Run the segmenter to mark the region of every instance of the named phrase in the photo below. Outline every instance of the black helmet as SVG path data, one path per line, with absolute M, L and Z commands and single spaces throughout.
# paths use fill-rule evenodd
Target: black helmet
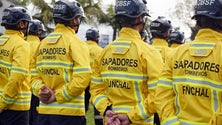
M 99 31 L 93 28 L 91 28 L 86 31 L 86 36 L 87 40 L 94 40 L 99 37 Z
M 149 11 L 146 5 L 146 0 L 116 0 L 115 11 L 115 16 L 126 16 L 132 18 L 136 18 L 144 14 L 147 16 L 149 16 Z
M 40 30 L 45 31 L 45 30 L 44 26 L 42 22 L 36 19 L 34 20 L 32 20 L 29 24 L 29 32 L 30 34 L 34 34 L 38 32 Z
M 84 17 L 84 13 L 82 8 L 80 4 L 81 3 L 79 3 L 76 1 L 71 1 L 73 2 L 62 0 L 58 1 L 57 1 L 54 6 L 53 9 L 53 18 L 55 19 L 59 19 L 64 21 L 68 21 L 73 19 L 77 17 L 78 16 Z
M 169 42 L 174 43 L 174 42 L 179 44 L 183 44 L 185 42 L 184 39 L 184 32 L 183 32 L 176 30 L 177 31 L 173 31 L 170 35 L 169 38 Z
M 7 8 L 3 10 L 2 22 L 1 25 L 4 26 L 12 26 L 16 25 L 22 20 L 27 21 L 31 21 L 31 17 L 30 14 L 26 8 L 20 6 L 16 6 L 12 5 Z
M 172 31 L 172 28 L 171 21 L 167 20 L 165 17 L 159 16 L 158 18 L 150 23 L 150 31 L 153 37 L 157 37 L 164 38 L 164 34 L 170 31 L 171 29 Z
M 213 19 L 222 19 L 222 0 L 211 0 L 207 2 L 208 1 L 197 0 L 197 2 L 195 6 L 195 13 L 193 17 L 191 18 L 194 19 L 198 16 L 206 16 Z

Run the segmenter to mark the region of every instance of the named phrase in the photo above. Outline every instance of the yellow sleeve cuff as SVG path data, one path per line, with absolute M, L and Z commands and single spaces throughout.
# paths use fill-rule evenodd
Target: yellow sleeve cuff
M 61 104 L 62 103 L 66 102 L 66 101 L 62 94 L 62 90 L 60 88 L 59 90 L 55 92 L 56 101 Z

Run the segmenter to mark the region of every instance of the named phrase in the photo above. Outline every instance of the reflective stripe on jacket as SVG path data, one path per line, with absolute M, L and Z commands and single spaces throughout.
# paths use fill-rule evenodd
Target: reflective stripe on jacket
M 5 109 L 16 110 L 25 111 L 29 110 L 30 106 L 31 94 L 29 83 L 29 75 L 30 51 L 30 47 L 29 43 L 24 40 L 24 36 L 21 32 L 14 30 L 7 30 L 6 29 L 5 34 L 6 35 L 0 36 L 0 96 L 0 109 Z
M 160 80 L 159 79 L 158 86 L 156 92 L 156 107 L 161 119 L 163 125 L 172 125 L 173 123 L 177 124 L 186 125 L 208 125 L 209 121 L 213 117 L 215 113 L 220 108 L 222 97 L 221 99 L 222 89 L 222 73 L 221 69 L 222 63 L 222 52 L 221 54 L 222 46 L 222 34 L 210 29 L 201 29 L 196 36 L 194 41 L 181 45 L 171 52 L 166 60 L 165 67 Z
M 106 47 L 104 49 L 94 63 L 93 72 L 90 88 L 91 96 L 91 100 L 102 116 L 107 106 L 111 105 L 114 112 L 128 114 L 130 118 L 134 123 L 143 124 L 148 124 L 143 122 L 144 120 L 151 117 L 155 111 L 153 104 L 154 100 L 154 89 L 158 80 L 158 76 L 159 76 L 162 70 L 163 65 L 160 53 L 156 49 L 145 43 L 141 40 L 140 35 L 137 31 L 130 28 L 122 28 L 120 32 L 119 37 L 113 42 Z M 144 100 L 148 95 L 148 101 L 144 104 Z M 154 121 L 151 119 L 145 121 L 151 123 Z
M 34 94 L 38 96 L 39 91 L 41 86 L 45 85 L 52 89 L 55 93 L 56 98 L 56 102 L 51 103 L 46 105 L 41 102 L 38 110 L 40 114 L 51 114 L 64 115 L 77 116 L 81 116 L 85 115 L 84 102 L 84 89 L 88 86 L 91 76 L 91 72 L 88 47 L 86 43 L 77 37 L 74 30 L 69 27 L 62 24 L 57 24 L 54 31 L 44 39 L 42 40 L 37 54 L 36 67 L 36 72 L 33 71 L 32 86 L 32 90 Z

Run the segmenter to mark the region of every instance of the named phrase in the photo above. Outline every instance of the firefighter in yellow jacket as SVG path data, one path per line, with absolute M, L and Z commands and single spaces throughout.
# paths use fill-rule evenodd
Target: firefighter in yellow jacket
M 151 46 L 147 44 L 141 39 L 140 32 L 143 30 L 145 22 L 144 21 L 145 16 L 149 16 L 148 10 L 146 5 L 146 1 L 141 1 L 135 0 L 129 1 L 121 0 L 117 0 L 115 7 L 115 15 L 116 19 L 121 26 L 122 27 L 119 33 L 119 37 L 110 44 L 106 46 L 98 57 L 94 62 L 93 68 L 93 74 L 90 86 L 91 100 L 94 105 L 101 114 L 105 116 L 107 125 L 111 123 L 110 122 L 117 114 L 123 114 L 128 115 L 130 120 L 135 123 L 140 124 L 153 124 L 153 120 L 151 117 L 155 111 L 153 103 L 154 103 L 155 86 L 159 76 L 162 70 L 163 64 L 162 59 L 160 53 L 156 49 Z M 149 98 L 146 102 L 147 106 L 143 103 L 145 98 Z M 135 113 L 137 109 L 140 112 Z M 114 122 L 119 119 L 115 118 Z
M 86 33 L 87 44 L 89 49 L 90 57 L 90 65 L 92 68 L 93 64 L 93 63 L 96 58 L 101 52 L 103 49 L 98 45 L 99 43 L 99 32 L 98 30 L 94 28 L 91 28 L 87 30 Z M 96 109 L 94 106 L 94 119 L 95 125 L 103 125 L 103 118 L 100 114 Z M 89 85 L 85 91 L 85 103 L 86 109 L 88 109 L 90 96 L 91 96 L 89 92 L 89 87 L 90 89 Z
M 87 44 L 89 49 L 90 55 L 90 64 L 92 68 L 93 63 L 96 58 L 100 53 L 103 49 L 98 45 L 99 41 L 99 31 L 94 28 L 91 28 L 87 30 L 86 33 Z
M 31 63 L 35 63 L 35 54 L 38 49 L 40 42 L 40 37 L 44 30 L 44 26 L 41 21 L 40 21 L 36 19 L 34 20 L 32 20 L 29 24 L 29 35 L 28 33 L 27 41 L 30 43 L 31 47 L 31 59 L 30 65 L 34 65 L 35 64 L 31 64 Z M 31 102 L 31 106 L 29 114 L 30 118 L 29 122 L 30 124 L 31 125 L 37 125 L 38 118 L 38 114 L 36 110 L 36 108 L 39 104 L 39 98 L 32 94 Z
M 195 8 L 195 13 L 193 17 L 196 20 L 197 24 L 200 28 L 194 40 L 193 41 L 182 45 L 172 50 L 166 60 L 165 66 L 157 87 L 155 100 L 156 108 L 159 114 L 161 121 L 162 125 L 208 125 L 212 117 L 217 117 L 217 111 L 221 111 L 222 89 L 222 76 L 221 78 L 222 70 L 221 66 L 222 64 L 222 19 L 222 4 L 220 0 L 216 0 L 209 3 L 205 1 L 197 1 Z M 221 115 L 218 115 L 218 120 L 221 120 Z M 221 121 L 216 125 L 221 125 L 222 123 Z
M 53 17 L 56 24 L 54 31 L 48 35 L 45 39 L 42 40 L 38 50 L 36 62 L 36 71 L 33 70 L 32 87 L 33 94 L 39 97 L 40 103 L 38 108 L 39 118 L 38 125 L 74 125 L 72 124 L 81 125 L 86 125 L 85 115 L 84 96 L 84 91 L 88 85 L 90 81 L 91 75 L 91 71 L 89 57 L 89 53 L 88 48 L 86 43 L 76 36 L 81 20 L 84 15 L 82 8 L 78 2 L 74 1 L 57 1 L 53 7 Z
M 154 47 L 161 53 L 164 63 L 165 61 L 165 57 L 166 59 L 167 54 L 170 50 L 169 46 L 167 41 L 169 37 L 172 30 L 172 28 L 171 21 L 167 20 L 165 17 L 161 16 L 158 17 L 158 18 L 150 23 L 150 30 L 152 37 L 152 42 L 151 42 L 153 47 Z
M 19 6 L 11 6 L 5 9 L 4 8 L 1 25 L 6 28 L 5 34 L 0 37 L 0 125 L 29 125 L 29 111 L 31 98 L 31 94 L 29 82 L 30 82 L 29 75 L 30 51 L 30 45 L 24 40 L 27 35 L 29 23 L 31 17 L 28 12 L 26 8 Z

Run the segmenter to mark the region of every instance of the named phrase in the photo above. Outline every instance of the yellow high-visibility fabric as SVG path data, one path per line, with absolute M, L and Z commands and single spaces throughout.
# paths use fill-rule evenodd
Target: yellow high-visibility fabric
M 108 106 L 112 105 L 112 110 L 118 113 L 128 114 L 131 121 L 138 124 L 152 124 L 153 122 L 152 116 L 155 111 L 154 106 L 154 97 L 156 84 L 163 67 L 163 62 L 160 53 L 156 49 L 142 41 L 139 32 L 133 29 L 124 27 L 121 30 L 117 39 L 104 48 L 102 52 L 94 62 L 93 68 L 93 74 L 90 86 L 91 100 L 99 112 L 103 115 L 105 111 Z M 144 100 L 147 98 L 147 101 Z
M 163 125 L 179 124 L 200 125 L 207 125 L 216 112 L 216 111 L 221 109 L 222 77 L 221 64 L 222 66 L 222 52 L 221 54 L 222 46 L 222 34 L 217 32 L 210 29 L 201 29 L 196 36 L 194 41 L 189 42 L 178 47 L 171 51 L 168 57 L 167 57 L 163 72 L 159 81 L 157 89 L 156 88 L 155 104 Z
M 6 110 L 5 109 L 24 111 L 28 111 L 30 107 L 31 95 L 30 87 L 29 82 L 30 79 L 28 74 L 29 74 L 30 52 L 30 47 L 29 43 L 24 40 L 24 34 L 18 31 L 14 30 L 10 30 L 6 29 L 4 36 L 0 36 L 0 90 L 0 109 Z
M 52 103 L 46 105 L 41 102 L 38 108 L 38 112 L 41 114 L 55 114 L 60 115 L 81 116 L 85 116 L 84 96 L 84 92 L 85 88 L 89 85 L 89 83 L 91 76 L 91 72 L 89 56 L 89 51 L 86 43 L 76 36 L 75 32 L 73 29 L 62 24 L 57 24 L 53 32 L 46 37 L 46 38 L 42 40 L 38 50 L 36 61 L 36 68 L 36 72 L 33 72 L 32 76 L 32 90 L 34 95 L 38 96 L 41 86 L 45 85 L 52 89 L 55 93 L 56 101 Z

